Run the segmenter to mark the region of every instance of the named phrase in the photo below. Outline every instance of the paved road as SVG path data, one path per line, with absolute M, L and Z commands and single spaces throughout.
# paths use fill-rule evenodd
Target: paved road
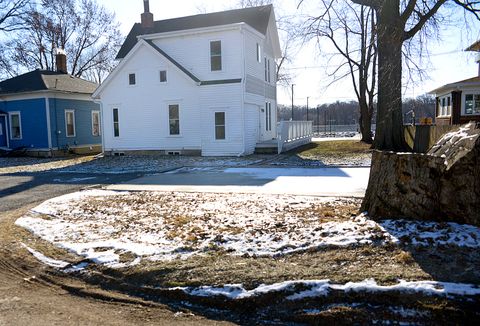
M 225 169 L 217 168 L 183 168 L 171 172 L 144 176 L 124 183 L 108 186 L 107 189 L 136 191 L 145 190 L 169 191 L 204 192 L 214 192 L 233 193 L 238 192 L 251 193 L 287 194 L 298 195 L 331 196 L 363 197 L 368 183 L 370 168 L 242 168 L 229 168 Z
M 121 174 L 117 175 L 87 174 L 57 173 L 59 172 L 36 172 L 32 173 L 26 173 L 6 174 L 0 175 L 0 219 L 3 213 L 32 204 L 39 203 L 45 200 L 68 193 L 77 191 L 86 187 L 101 185 L 106 185 L 119 182 L 123 182 L 134 178 L 138 178 L 141 174 Z

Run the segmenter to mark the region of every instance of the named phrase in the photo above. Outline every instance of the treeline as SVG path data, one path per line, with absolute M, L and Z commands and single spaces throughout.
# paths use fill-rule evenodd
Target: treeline
M 338 101 L 333 103 L 320 105 L 316 107 L 310 107 L 307 114 L 307 106 L 294 106 L 293 115 L 293 120 L 299 121 L 304 120 L 314 121 L 314 124 L 325 125 L 331 124 L 338 125 L 349 125 L 358 124 L 359 116 L 359 106 L 357 101 Z M 412 122 L 412 112 L 415 112 L 415 122 L 419 124 L 420 118 L 426 117 L 435 118 L 435 97 L 428 95 L 423 95 L 416 98 L 408 98 L 404 100 L 402 107 L 404 118 L 404 123 L 408 124 Z M 283 120 L 287 121 L 292 119 L 292 110 L 291 106 L 286 106 L 279 103 L 278 108 L 279 121 Z M 371 122 L 375 123 L 376 115 L 375 111 Z

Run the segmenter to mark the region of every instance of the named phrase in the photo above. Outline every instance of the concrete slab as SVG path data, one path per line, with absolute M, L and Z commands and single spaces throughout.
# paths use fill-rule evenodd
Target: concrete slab
M 242 168 L 182 168 L 165 173 L 149 175 L 120 184 L 110 185 L 105 189 L 128 191 L 165 191 L 198 192 L 243 193 L 283 194 L 318 196 L 363 197 L 368 183 L 370 168 Z

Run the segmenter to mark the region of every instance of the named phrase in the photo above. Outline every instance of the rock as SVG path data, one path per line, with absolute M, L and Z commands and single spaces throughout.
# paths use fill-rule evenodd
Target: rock
M 440 221 L 452 221 L 480 226 L 480 130 L 471 123 L 445 135 L 437 142 L 427 154 L 383 152 L 377 151 L 373 153 L 372 164 L 369 185 L 362 206 L 362 210 L 367 211 L 372 218 L 401 218 Z

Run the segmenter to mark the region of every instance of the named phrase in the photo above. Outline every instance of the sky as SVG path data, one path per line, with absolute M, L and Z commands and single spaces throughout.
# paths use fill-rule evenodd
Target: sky
M 428 48 L 430 55 L 430 60 L 422 60 L 421 67 L 428 72 L 428 77 L 414 85 L 404 86 L 403 97 L 417 97 L 445 84 L 477 76 L 478 72 L 478 66 L 475 62 L 476 53 L 462 51 L 480 38 L 480 23 L 476 22 L 468 28 L 464 26 L 441 26 L 441 41 L 429 41 Z M 320 54 L 316 43 L 304 44 L 294 54 L 291 62 L 286 68 L 291 75 L 294 86 L 294 105 L 306 105 L 308 96 L 310 107 L 333 102 L 355 100 L 355 94 L 351 85 L 351 80 L 347 78 L 330 86 L 332 79 L 328 76 L 325 66 L 332 68 L 332 63 L 327 61 L 326 57 Z M 238 0 L 177 0 L 170 2 L 163 0 L 150 0 L 150 10 L 153 14 L 155 20 L 159 20 L 231 9 L 237 7 Z M 115 12 L 117 19 L 121 25 L 121 32 L 126 36 L 134 23 L 140 21 L 140 15 L 143 11 L 143 0 L 97 0 L 109 10 Z M 301 17 L 315 12 L 315 0 L 306 0 L 298 10 L 297 6 L 298 0 L 277 0 L 275 9 L 276 15 Z M 278 86 L 278 104 L 291 105 L 291 87 L 284 87 Z

